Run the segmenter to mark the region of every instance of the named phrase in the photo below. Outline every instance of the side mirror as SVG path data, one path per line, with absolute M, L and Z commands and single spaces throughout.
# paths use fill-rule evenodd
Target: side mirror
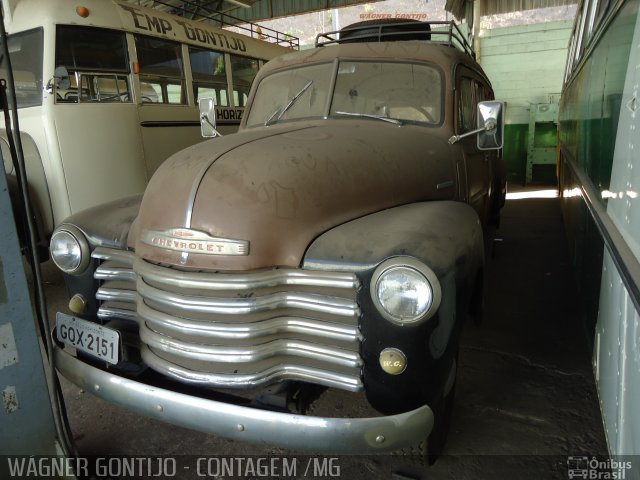
M 206 138 L 212 138 L 218 136 L 223 136 L 216 130 L 216 121 L 215 102 L 212 97 L 205 97 L 200 99 L 199 100 L 200 121 L 201 129 L 201 135 Z
M 57 66 L 54 71 L 54 75 L 48 82 L 46 88 L 49 93 L 52 93 L 54 84 L 57 88 L 62 90 L 66 90 L 70 88 L 70 82 L 68 70 L 63 66 Z
M 504 102 L 498 101 L 484 101 L 478 103 L 477 112 L 477 125 L 479 132 L 477 138 L 477 147 L 481 150 L 491 150 L 502 149 L 504 142 Z

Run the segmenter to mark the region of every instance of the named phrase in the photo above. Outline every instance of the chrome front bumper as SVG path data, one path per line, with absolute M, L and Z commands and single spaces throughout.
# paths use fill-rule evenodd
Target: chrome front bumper
M 406 413 L 389 416 L 353 419 L 316 417 L 268 411 L 199 398 L 148 385 L 112 374 L 86 364 L 56 346 L 55 351 L 55 362 L 57 370 L 77 386 L 105 400 L 140 414 L 184 427 L 236 440 L 290 449 L 294 451 L 310 451 L 321 454 L 355 454 L 378 453 L 397 450 L 421 442 L 431 432 L 434 419 L 432 411 L 427 405 Z

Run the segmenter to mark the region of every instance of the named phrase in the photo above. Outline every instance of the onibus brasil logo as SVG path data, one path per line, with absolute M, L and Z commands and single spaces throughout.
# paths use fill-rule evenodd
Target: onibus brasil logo
M 567 459 L 568 479 L 575 479 L 602 480 L 625 480 L 627 470 L 631 470 L 632 466 L 632 461 L 619 461 L 611 458 L 601 459 L 596 457 L 582 456 L 569 456 Z

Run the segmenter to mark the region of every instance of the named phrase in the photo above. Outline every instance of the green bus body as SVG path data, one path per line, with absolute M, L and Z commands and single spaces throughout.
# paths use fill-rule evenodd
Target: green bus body
M 560 147 L 558 169 L 562 213 L 576 274 L 581 312 L 584 320 L 584 331 L 575 334 L 585 335 L 593 350 L 593 365 L 609 449 L 612 455 L 638 454 L 640 450 L 640 423 L 632 412 L 640 397 L 640 362 L 638 318 L 638 279 L 640 251 L 634 239 L 640 235 L 640 218 L 633 213 L 640 205 L 640 187 L 634 179 L 634 170 L 640 167 L 634 143 L 640 136 L 640 128 L 636 134 L 635 93 L 638 77 L 636 66 L 640 57 L 636 54 L 640 30 L 638 23 L 638 1 L 596 1 L 584 0 L 579 6 L 569 50 L 565 80 L 559 111 L 559 139 Z

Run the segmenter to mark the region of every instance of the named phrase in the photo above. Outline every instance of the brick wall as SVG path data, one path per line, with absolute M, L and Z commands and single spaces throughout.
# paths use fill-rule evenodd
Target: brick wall
M 567 48 L 573 21 L 561 21 L 487 30 L 481 34 L 480 47 L 480 62 L 492 82 L 497 98 L 508 102 L 507 123 L 514 124 L 529 124 L 529 104 L 549 102 L 549 95 L 557 94 L 561 91 L 567 53 Z
M 481 33 L 480 46 L 480 62 L 490 79 L 494 88 L 496 99 L 507 101 L 504 156 L 507 167 L 509 180 L 513 182 L 524 182 L 526 165 L 529 116 L 529 106 L 533 103 L 548 103 L 551 97 L 559 98 L 562 87 L 568 44 L 573 21 L 558 21 L 487 30 Z

